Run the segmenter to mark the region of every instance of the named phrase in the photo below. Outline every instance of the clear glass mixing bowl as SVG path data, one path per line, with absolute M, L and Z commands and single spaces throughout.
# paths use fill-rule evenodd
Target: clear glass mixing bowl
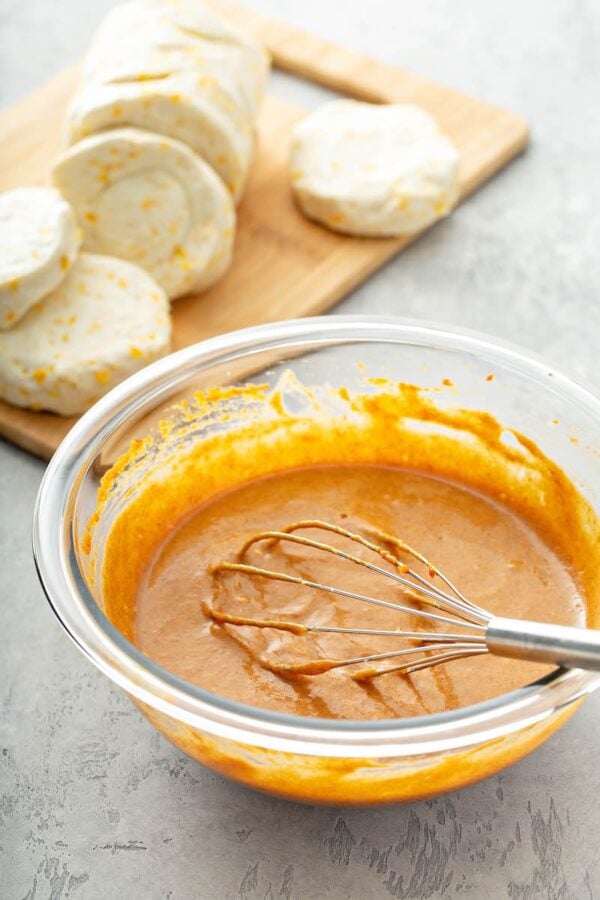
M 458 788 L 502 769 L 536 747 L 573 713 L 579 700 L 600 684 L 600 674 L 558 670 L 540 681 L 486 703 L 419 718 L 364 722 L 301 718 L 248 707 L 210 693 L 176 677 L 152 662 L 116 630 L 102 612 L 101 583 L 92 581 L 81 548 L 86 522 L 95 508 L 100 479 L 110 463 L 135 439 L 146 437 L 175 402 L 199 389 L 237 384 L 252 379 L 275 384 L 283 369 L 291 369 L 304 382 L 352 386 L 358 363 L 365 363 L 370 375 L 428 386 L 449 378 L 454 384 L 452 401 L 465 408 L 488 410 L 501 422 L 526 434 L 560 465 L 596 511 L 600 511 L 600 403 L 589 391 L 518 350 L 476 335 L 406 320 L 362 317 L 324 317 L 264 325 L 210 339 L 154 363 L 113 390 L 80 419 L 57 450 L 43 479 L 35 509 L 33 543 L 39 576 L 53 610 L 74 642 L 105 675 L 122 687 L 157 729 L 191 756 L 210 767 L 249 786 L 298 800 L 331 804 L 365 804 L 411 800 Z M 96 530 L 94 551 L 101 562 L 106 528 Z M 494 382 L 486 381 L 486 373 L 495 373 Z

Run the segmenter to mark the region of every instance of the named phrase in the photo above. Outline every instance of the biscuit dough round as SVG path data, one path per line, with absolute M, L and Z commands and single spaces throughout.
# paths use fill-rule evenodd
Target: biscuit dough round
M 218 173 L 236 201 L 240 198 L 246 183 L 254 151 L 254 127 L 249 123 L 234 119 L 222 104 L 223 93 L 217 82 L 211 81 L 207 83 L 196 72 L 180 71 L 165 76 L 137 81 L 123 81 L 83 84 L 72 100 L 67 112 L 67 143 L 72 145 L 86 137 L 115 128 L 130 126 L 160 134 L 184 142 Z
M 294 130 L 290 163 L 292 187 L 298 203 L 305 214 L 333 230 L 350 234 L 370 236 L 398 236 L 417 232 L 449 212 L 458 197 L 457 171 L 458 153 L 450 141 L 442 134 L 433 118 L 418 106 L 407 104 L 378 105 L 349 100 L 337 100 L 323 105 L 300 122 Z
M 150 273 L 171 298 L 207 288 L 222 276 L 231 260 L 235 227 L 235 214 L 232 199 L 222 182 L 206 163 L 183 143 L 156 134 L 129 128 L 109 131 L 82 140 L 60 156 L 53 169 L 53 182 L 73 206 L 84 232 L 84 248 L 92 252 L 104 253 L 134 262 Z
M 84 63 L 83 81 L 107 82 L 118 78 L 143 79 L 154 74 L 168 74 L 192 68 L 202 75 L 213 76 L 234 86 L 232 92 L 241 109 L 254 117 L 264 90 L 270 62 L 267 52 L 260 44 L 196 0 L 176 0 L 166 3 L 162 0 L 134 0 L 118 6 L 107 15 L 97 31 Z
M 61 285 L 36 306 L 11 330 L 0 334 L 0 398 L 21 407 L 50 410 L 65 415 L 80 414 L 119 382 L 169 351 L 171 328 L 168 299 L 163 291 L 145 271 L 127 262 L 111 257 L 82 253 Z
M 67 274 L 78 254 L 81 238 L 74 211 L 55 189 L 44 187 L 26 187 L 0 194 L 0 330 L 11 328 L 22 318 L 29 309 L 60 284 Z

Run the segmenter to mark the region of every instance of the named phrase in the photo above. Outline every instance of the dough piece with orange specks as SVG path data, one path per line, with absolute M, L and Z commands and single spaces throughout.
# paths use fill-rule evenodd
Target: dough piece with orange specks
M 442 134 L 433 118 L 424 110 L 412 104 L 378 105 L 343 99 L 324 104 L 298 123 L 294 131 L 290 163 L 292 187 L 299 205 L 306 216 L 342 233 L 370 236 L 398 236 L 419 232 L 450 211 L 458 197 L 458 153 L 448 138 Z
M 61 285 L 27 313 L 12 330 L 0 333 L 0 398 L 21 407 L 49 410 L 64 415 L 80 414 L 119 382 L 169 351 L 171 328 L 168 299 L 163 291 L 146 272 L 134 265 L 112 257 L 82 253 Z
M 252 124 L 236 122 L 214 99 L 212 94 L 219 89 L 212 84 L 206 85 L 195 72 L 183 72 L 145 81 L 121 82 L 102 84 L 84 84 L 72 100 L 67 113 L 68 143 L 73 144 L 88 136 L 117 127 L 132 126 L 176 139 L 186 143 L 216 171 L 230 191 L 235 200 L 239 199 L 246 182 L 254 150 L 254 130 Z
M 83 140 L 64 152 L 53 168 L 53 182 L 74 207 L 84 232 L 84 247 L 89 251 L 110 254 L 135 263 L 148 271 L 172 298 L 208 287 L 221 277 L 230 264 L 235 227 L 235 213 L 231 197 L 219 178 L 205 162 L 182 142 L 133 128 L 110 130 Z
M 146 81 L 177 72 L 192 70 L 205 79 L 216 81 L 236 107 L 238 113 L 255 117 L 263 94 L 270 63 L 268 53 L 253 37 L 241 31 L 197 0 L 134 0 L 114 7 L 101 23 L 85 58 L 82 75 L 85 82 L 105 83 L 120 81 Z
M 182 140 L 210 164 L 225 182 L 236 200 L 240 197 L 246 181 L 253 153 L 257 109 L 263 93 L 269 68 L 268 55 L 254 39 L 239 32 L 219 16 L 195 0 L 178 0 L 166 3 L 162 0 L 136 0 L 115 8 L 100 26 L 85 62 L 81 84 L 69 107 L 67 141 L 72 144 L 88 136 L 113 127 L 134 126 Z
M 66 276 L 78 254 L 81 236 L 73 210 L 55 189 L 44 187 L 24 187 L 0 194 L 0 330 L 12 328 L 27 312 L 30 308 L 58 286 Z

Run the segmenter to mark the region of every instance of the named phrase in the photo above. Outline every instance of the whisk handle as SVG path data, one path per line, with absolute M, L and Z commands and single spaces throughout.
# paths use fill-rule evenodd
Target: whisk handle
M 486 645 L 491 654 L 505 657 L 549 663 L 569 668 L 578 668 L 600 671 L 600 631 L 589 629 L 555 625 L 501 617 L 491 619 L 486 629 Z

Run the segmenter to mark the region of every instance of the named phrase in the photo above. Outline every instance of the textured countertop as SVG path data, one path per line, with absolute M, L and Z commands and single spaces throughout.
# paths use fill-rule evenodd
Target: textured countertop
M 590 698 L 570 723 L 535 754 L 499 776 L 457 794 L 426 803 L 370 810 L 310 808 L 254 794 L 202 768 L 164 741 L 68 641 L 44 601 L 30 557 L 30 516 L 44 464 L 0 441 L 0 631 L 0 897 L 4 900 L 77 898 L 143 900 L 319 898 L 426 898 L 449 897 L 578 900 L 600 897 L 600 769 L 599 765 L 600 696 Z M 371 0 L 363 6 L 310 0 L 255 0 L 256 8 L 525 114 L 532 124 L 532 149 L 445 221 L 379 273 L 335 310 L 416 316 L 483 330 L 530 347 L 573 375 L 599 382 L 600 204 L 600 7 L 592 1 L 422 0 Z M 110 0 L 84 4 L 75 0 L 0 0 L 0 104 L 8 104 L 80 55 Z M 312 104 L 318 92 L 279 75 L 273 89 Z

